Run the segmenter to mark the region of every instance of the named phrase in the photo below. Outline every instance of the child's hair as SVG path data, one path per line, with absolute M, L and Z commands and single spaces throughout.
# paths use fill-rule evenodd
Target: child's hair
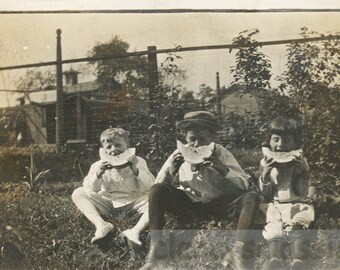
M 100 136 L 100 143 L 103 144 L 103 141 L 106 139 L 112 139 L 116 137 L 117 136 L 119 136 L 123 138 L 127 144 L 128 146 L 129 144 L 129 139 L 128 132 L 121 128 L 110 128 L 103 131 Z
M 268 142 L 270 139 L 272 134 L 283 135 L 293 135 L 295 141 L 298 147 L 301 147 L 303 142 L 302 141 L 302 127 L 300 122 L 295 119 L 291 118 L 283 117 L 278 117 L 272 121 L 268 127 Z

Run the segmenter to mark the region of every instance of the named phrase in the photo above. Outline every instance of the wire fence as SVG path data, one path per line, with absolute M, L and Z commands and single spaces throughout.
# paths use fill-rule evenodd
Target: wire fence
M 134 137 L 134 141 L 142 140 L 150 134 L 148 128 L 152 121 L 148 117 L 153 113 L 160 113 L 152 109 L 152 103 L 159 97 L 157 92 L 161 89 L 150 89 L 164 82 L 163 88 L 167 88 L 170 94 L 175 90 L 179 90 L 178 109 L 177 117 L 181 117 L 186 109 L 204 109 L 215 111 L 219 101 L 214 98 L 216 94 L 216 72 L 218 72 L 223 91 L 222 113 L 235 112 L 242 114 L 256 112 L 257 108 L 255 99 L 250 96 L 240 96 L 234 91 L 228 91 L 228 87 L 233 79 L 229 69 L 235 62 L 235 55 L 229 51 L 238 47 L 234 44 L 201 46 L 183 48 L 181 47 L 159 50 L 155 49 L 97 58 L 92 57 L 62 60 L 63 70 L 77 76 L 74 82 L 68 82 L 67 73 L 64 78 L 63 94 L 64 126 L 61 132 L 64 142 L 71 140 L 85 141 L 91 143 L 98 142 L 99 135 L 106 128 L 114 126 L 121 126 L 127 128 Z M 21 105 L 14 108 L 2 109 L 0 113 L 0 146 L 39 144 L 54 144 L 56 140 L 56 105 L 57 101 L 56 88 L 48 85 L 39 84 L 38 78 L 33 78 L 32 83 L 36 88 L 22 89 L 5 89 L 7 85 L 19 81 L 18 70 L 44 72 L 47 68 L 53 73 L 51 66 L 56 65 L 58 61 L 0 67 L 0 73 L 4 81 L 10 80 L 0 91 L 8 96 L 13 95 L 18 95 L 17 103 Z M 115 86 L 110 85 L 110 89 L 105 89 L 106 81 L 98 81 L 93 74 L 95 65 L 86 65 L 81 63 L 94 63 L 98 61 L 110 61 L 115 64 L 117 69 L 126 70 L 117 76 Z M 315 42 L 330 39 L 338 39 L 340 36 L 317 37 L 301 39 L 259 42 L 258 46 L 263 47 L 279 45 L 282 50 L 279 58 L 275 64 L 281 63 L 278 70 L 282 70 L 285 62 L 282 58 L 285 53 L 285 45 L 294 42 Z M 130 61 L 119 65 L 121 59 L 147 57 L 151 52 L 156 60 L 150 58 L 142 64 L 136 61 Z M 206 96 L 206 100 L 197 97 L 201 86 L 213 90 Z M 128 70 L 135 70 L 134 78 L 126 79 Z M 168 62 L 174 66 L 166 66 L 169 55 L 177 60 Z M 155 97 L 150 95 L 150 91 L 154 91 Z M 156 66 L 153 70 L 150 66 Z M 161 70 L 165 71 L 162 76 Z

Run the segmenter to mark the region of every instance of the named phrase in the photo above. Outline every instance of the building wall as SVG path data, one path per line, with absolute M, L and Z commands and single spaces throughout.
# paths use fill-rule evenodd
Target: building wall
M 24 109 L 26 113 L 26 118 L 28 129 L 28 131 L 34 144 L 44 144 L 48 143 L 47 138 L 46 120 L 45 109 L 44 107 L 32 105 L 25 105 Z
M 244 94 L 242 96 L 239 92 L 235 92 L 227 96 L 223 97 L 222 96 L 221 104 L 222 110 L 222 114 L 227 114 L 231 112 L 235 112 L 235 113 L 243 115 L 247 113 L 253 113 L 258 112 L 258 106 L 256 100 L 253 96 L 249 94 Z

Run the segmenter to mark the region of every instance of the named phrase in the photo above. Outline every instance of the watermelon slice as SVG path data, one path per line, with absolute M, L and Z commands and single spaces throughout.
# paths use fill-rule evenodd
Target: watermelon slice
M 103 148 L 100 148 L 99 151 L 100 158 L 105 161 L 107 161 L 114 167 L 119 167 L 124 165 L 128 163 L 128 158 L 135 154 L 135 148 L 129 148 L 124 152 L 116 156 L 114 156 L 107 154 Z
M 270 149 L 266 147 L 262 147 L 262 151 L 264 156 L 268 158 L 271 158 L 278 163 L 287 163 L 293 161 L 294 158 L 302 155 L 303 151 L 302 149 L 295 150 L 288 152 L 274 152 L 270 150 Z
M 199 164 L 205 161 L 206 158 L 210 157 L 214 149 L 214 144 L 213 142 L 208 145 L 201 146 L 196 148 L 191 146 L 185 145 L 179 141 L 177 141 L 177 148 L 179 152 L 183 155 L 185 161 L 186 161 L 192 164 Z

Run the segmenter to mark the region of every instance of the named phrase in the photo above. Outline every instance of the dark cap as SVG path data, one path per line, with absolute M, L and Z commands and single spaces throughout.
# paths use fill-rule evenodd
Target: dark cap
M 183 130 L 187 130 L 191 128 L 203 128 L 208 130 L 214 132 L 218 131 L 222 129 L 222 127 L 218 122 L 215 115 L 213 113 L 206 111 L 194 111 L 188 113 L 184 115 L 184 120 L 180 121 L 176 125 L 178 129 Z

